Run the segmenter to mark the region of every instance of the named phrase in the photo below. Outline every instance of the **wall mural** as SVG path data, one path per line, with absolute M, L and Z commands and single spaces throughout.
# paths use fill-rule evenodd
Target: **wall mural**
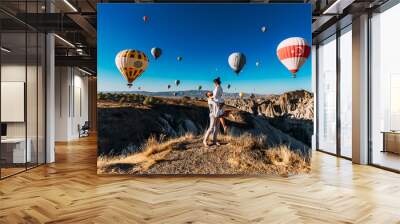
M 291 175 L 309 172 L 311 138 L 313 131 L 313 95 L 311 91 L 311 7 L 307 4 L 98 4 L 98 174 L 126 174 L 139 175 L 162 174 L 219 174 L 262 174 Z

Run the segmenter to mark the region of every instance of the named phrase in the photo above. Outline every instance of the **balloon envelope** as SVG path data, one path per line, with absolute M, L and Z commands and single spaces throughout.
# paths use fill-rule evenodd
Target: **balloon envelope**
M 198 90 L 201 90 L 202 88 L 202 86 L 200 84 L 198 87 Z
M 160 48 L 156 47 L 155 47 L 151 49 L 151 53 L 154 58 L 156 59 L 160 57 L 162 53 L 162 50 Z
M 240 92 L 239 95 L 240 98 L 243 98 L 244 97 L 244 93 L 242 92 Z
M 266 27 L 264 26 L 262 26 L 261 29 L 262 32 L 265 32 L 266 31 Z
M 232 53 L 228 58 L 228 63 L 232 70 L 237 74 L 241 71 L 246 63 L 246 58 L 244 54 L 239 52 L 234 52 L 236 53 Z
M 230 83 L 229 85 L 228 83 L 227 88 L 230 89 L 231 87 Z
M 178 56 L 177 59 L 177 61 L 181 61 L 183 58 L 180 56 Z
M 310 47 L 304 38 L 298 37 L 294 37 L 286 39 L 279 44 L 277 48 L 277 55 L 282 64 L 292 73 L 293 77 L 296 77 L 296 74 L 301 67 L 306 61 L 310 54 L 311 49 Z
M 180 82 L 180 80 L 176 80 L 175 82 L 176 86 L 179 86 Z
M 168 84 L 167 87 L 169 90 L 171 87 L 171 85 Z
M 146 55 L 142 52 L 137 50 L 127 49 L 128 50 L 123 50 L 118 53 L 115 58 L 116 67 L 117 67 L 123 77 L 127 80 L 129 88 L 131 85 L 132 87 L 132 82 L 138 78 L 145 71 L 148 66 L 148 59 Z
M 256 63 L 256 67 L 259 67 L 260 66 L 260 62 L 258 60 Z
M 143 16 L 143 21 L 146 22 L 148 21 L 149 17 L 147 16 Z

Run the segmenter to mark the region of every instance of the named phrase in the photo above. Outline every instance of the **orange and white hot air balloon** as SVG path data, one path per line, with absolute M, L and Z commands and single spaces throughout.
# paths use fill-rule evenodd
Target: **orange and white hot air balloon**
M 123 50 L 119 52 L 116 56 L 115 60 L 116 66 L 124 78 L 126 79 L 128 83 L 128 87 L 132 87 L 132 82 L 138 78 L 146 69 L 148 66 L 148 59 L 146 55 L 142 52 L 137 50 L 127 49 L 128 50 Z
M 145 15 L 145 16 L 142 17 L 143 21 L 146 23 L 148 21 L 149 17 Z
M 293 37 L 286 39 L 279 44 L 277 48 L 277 55 L 282 64 L 292 73 L 292 77 L 295 78 L 298 71 L 301 67 L 306 61 L 310 54 L 311 49 L 305 39 L 300 37 Z

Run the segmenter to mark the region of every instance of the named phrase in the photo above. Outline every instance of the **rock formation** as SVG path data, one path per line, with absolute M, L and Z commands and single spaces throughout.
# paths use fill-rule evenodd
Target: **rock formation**
M 233 99 L 227 99 L 226 104 L 255 115 L 266 117 L 270 124 L 286 133 L 310 146 L 311 146 L 311 137 L 313 133 L 313 126 L 314 106 L 313 108 L 314 101 L 313 94 L 304 90 L 299 90 L 297 91 L 287 92 L 280 95 L 274 95 L 263 97 L 256 97 L 245 99 L 241 99 L 237 98 Z

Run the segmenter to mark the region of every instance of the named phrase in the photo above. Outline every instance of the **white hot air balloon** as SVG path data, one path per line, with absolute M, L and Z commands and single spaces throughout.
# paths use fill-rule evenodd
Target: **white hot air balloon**
M 261 32 L 263 32 L 263 33 L 267 31 L 265 30 L 267 30 L 265 26 L 262 26 L 261 28 Z
M 255 64 L 257 68 L 258 67 L 260 66 L 260 62 L 258 61 L 257 60 Z
M 292 77 L 295 78 L 298 71 L 301 67 L 306 61 L 310 54 L 311 49 L 305 39 L 300 37 L 293 37 L 284 40 L 278 45 L 277 50 L 277 55 L 282 64 L 292 73 Z
M 246 63 L 246 58 L 244 54 L 239 52 L 233 52 L 228 58 L 228 63 L 232 70 L 237 74 L 241 73 L 240 72 L 243 68 Z

